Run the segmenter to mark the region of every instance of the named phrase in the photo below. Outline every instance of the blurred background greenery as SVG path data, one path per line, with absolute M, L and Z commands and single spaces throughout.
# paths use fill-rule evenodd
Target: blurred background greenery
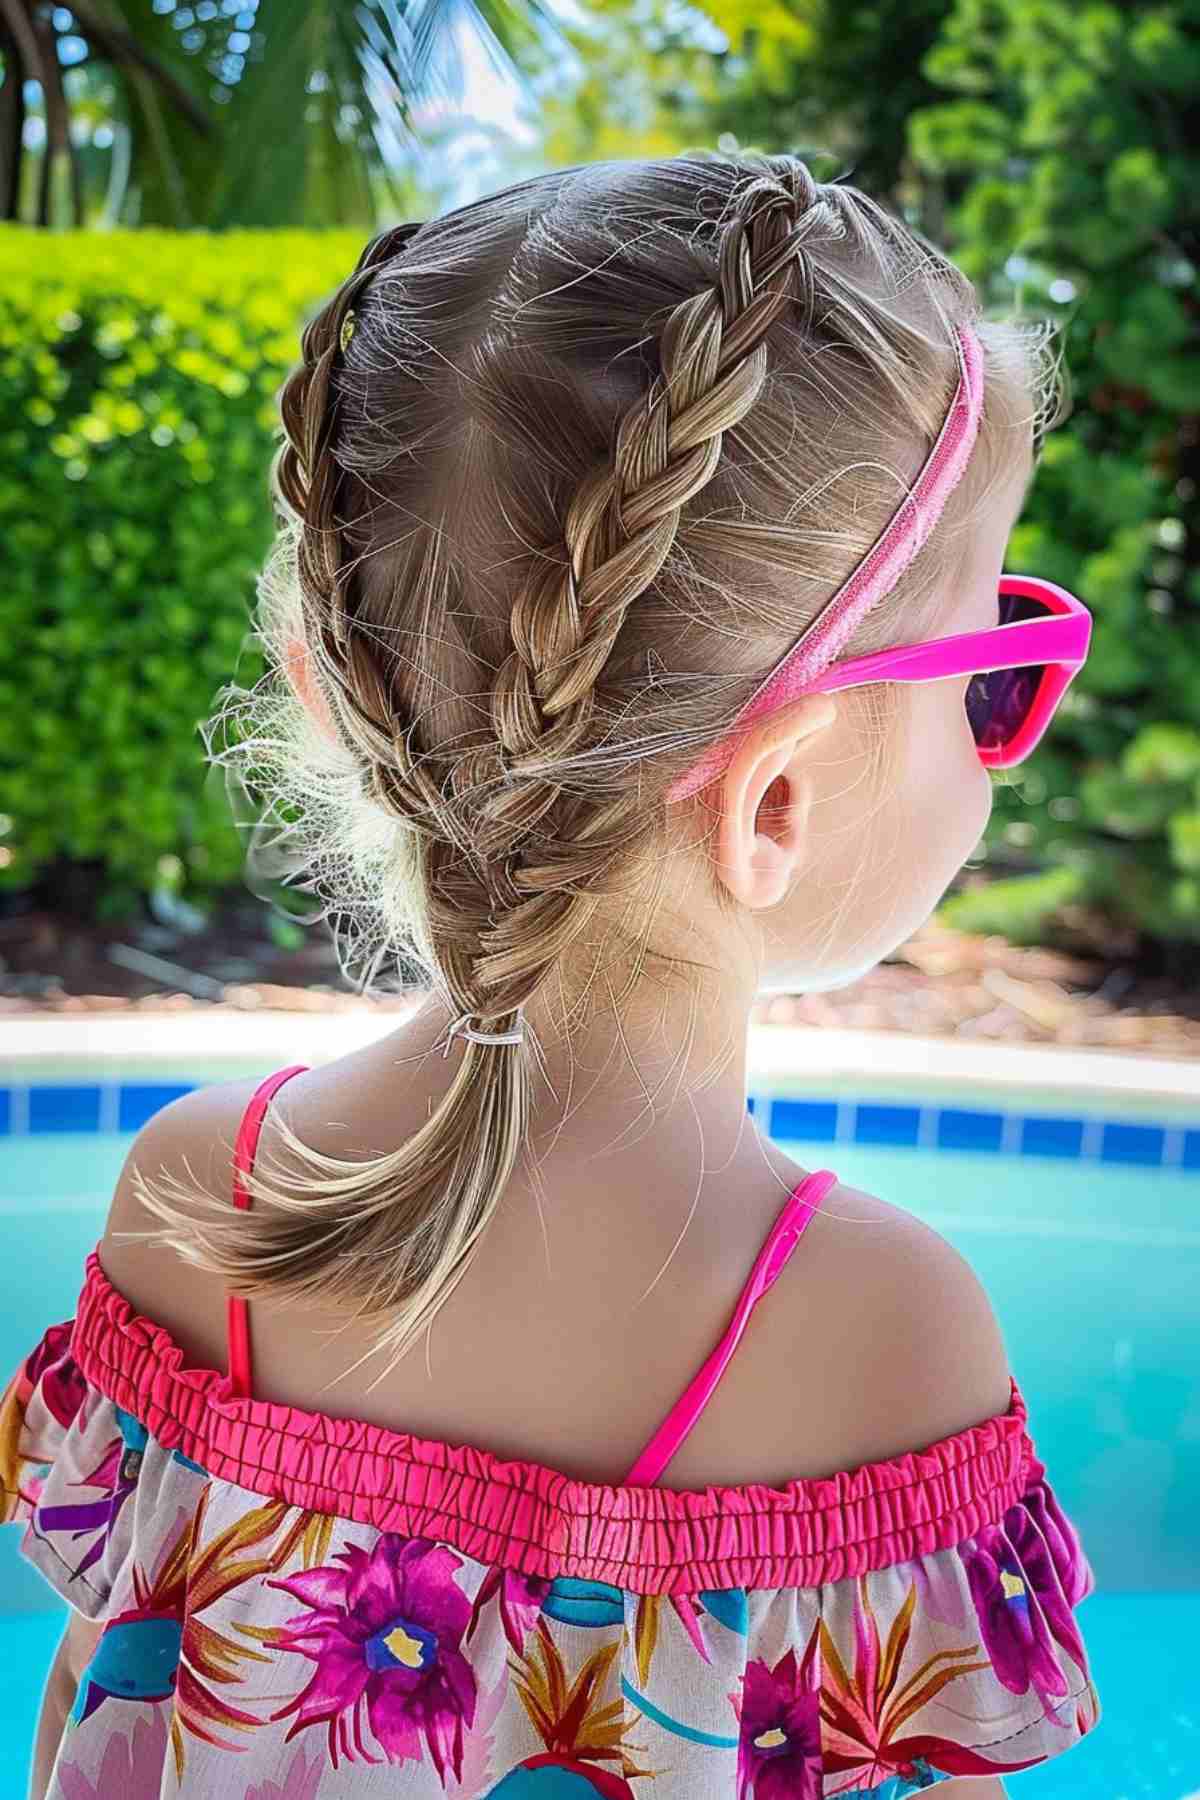
M 821 179 L 845 174 L 955 256 L 990 310 L 1057 318 L 1071 413 L 1051 436 L 1007 563 L 1063 582 L 1095 608 L 1094 650 L 1045 748 L 1001 785 L 990 837 L 943 911 L 951 922 L 1029 943 L 1081 943 L 1187 979 L 1200 965 L 1200 356 L 1197 285 L 1200 179 L 1200 0 L 1084 4 L 1084 0 L 761 0 L 623 0 L 417 0 L 84 1 L 0 0 L 0 524 L 6 551 L 0 590 L 0 906 L 50 902 L 117 919 L 169 894 L 198 918 L 239 882 L 244 854 L 221 786 L 206 774 L 197 728 L 222 680 L 256 674 L 246 618 L 270 526 L 267 484 L 278 385 L 297 354 L 301 320 L 351 268 L 366 234 L 400 217 L 426 216 L 544 166 L 710 145 L 798 151 Z

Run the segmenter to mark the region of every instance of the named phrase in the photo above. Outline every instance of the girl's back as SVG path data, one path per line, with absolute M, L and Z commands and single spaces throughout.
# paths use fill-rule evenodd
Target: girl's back
M 721 1334 L 788 1195 L 807 1174 L 747 1123 L 739 1154 L 708 1177 L 685 1233 L 697 1183 L 687 1166 L 663 1167 L 660 1145 L 558 1158 L 540 1211 L 527 1182 L 515 1175 L 480 1250 L 418 1349 L 386 1372 L 370 1353 L 375 1332 L 349 1315 L 264 1301 L 253 1305 L 254 1392 L 261 1399 L 353 1418 L 560 1469 L 583 1482 L 619 1484 Z M 767 1304 L 756 1305 L 719 1386 L 659 1478 L 674 1489 L 818 1477 L 905 1452 L 1007 1409 L 1010 1388 L 1004 1349 L 988 1302 L 968 1266 L 944 1240 L 903 1211 L 839 1183 L 822 1201 L 805 1230 L 803 1251 L 787 1256 Z M 288 1082 L 264 1119 L 259 1154 L 282 1154 L 272 1128 L 276 1112 L 312 1148 L 332 1155 L 347 1145 L 383 1150 L 406 1141 L 446 1079 L 440 1057 L 397 1082 L 394 1059 L 433 1047 L 433 1021 L 423 1016 L 401 1034 Z M 156 1245 L 120 1236 L 146 1230 L 147 1216 L 127 1178 L 118 1192 L 103 1261 L 118 1290 L 168 1329 L 196 1367 L 226 1367 L 225 1286 L 207 1271 L 187 1270 Z M 141 1166 L 202 1169 L 212 1190 L 233 1194 L 232 1143 L 257 1083 L 236 1082 L 198 1092 L 160 1114 L 140 1143 Z
M 991 800 L 986 768 L 1027 755 L 1086 649 L 1086 611 L 1061 588 L 999 573 L 1024 481 L 1041 372 L 1016 328 L 978 320 L 969 282 L 851 187 L 817 183 L 796 158 L 743 156 L 606 165 L 545 175 L 436 220 L 383 233 L 304 335 L 302 363 L 283 390 L 282 533 L 261 587 L 271 679 L 238 700 L 228 757 L 266 798 L 293 876 L 324 897 L 347 954 L 370 977 L 391 956 L 422 968 L 431 1000 L 392 1036 L 338 1063 L 195 1092 L 151 1120 L 133 1147 L 72 1325 L 52 1327 L 10 1385 L 0 1417 L 0 1479 L 29 1557 L 74 1609 L 43 1706 L 33 1793 L 58 1800 L 446 1795 L 768 1800 L 905 1795 L 959 1776 L 989 1800 L 1000 1773 L 1041 1763 L 1088 1732 L 1099 1710 L 1074 1612 L 1094 1577 L 1045 1477 L 990 1306 L 961 1257 L 913 1218 L 789 1160 L 746 1115 L 747 1020 L 757 990 L 852 980 L 922 921 L 979 837 Z

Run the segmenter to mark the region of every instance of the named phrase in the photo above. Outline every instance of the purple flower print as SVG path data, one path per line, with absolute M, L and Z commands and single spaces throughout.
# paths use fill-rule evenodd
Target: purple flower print
M 316 1665 L 306 1689 L 272 1717 L 296 1716 L 288 1737 L 313 1724 L 327 1724 L 330 1759 L 336 1768 L 339 1751 L 348 1760 L 378 1761 L 364 1743 L 364 1715 L 387 1761 L 422 1760 L 422 1735 L 443 1786 L 448 1766 L 461 1781 L 464 1724 L 472 1724 L 476 1703 L 476 1680 L 459 1646 L 470 1616 L 470 1603 L 453 1578 L 463 1559 L 430 1540 L 382 1532 L 371 1551 L 352 1544 L 333 1558 L 344 1567 L 323 1566 L 267 1583 L 310 1607 L 273 1634 L 273 1646 L 305 1656 Z
M 114 1796 L 130 1796 L 158 1793 L 162 1785 L 164 1764 L 168 1747 L 169 1708 L 164 1705 L 145 1706 L 129 1737 L 115 1730 L 104 1742 L 104 1751 L 93 1780 L 74 1760 L 62 1760 L 56 1772 L 57 1786 L 65 1800 L 113 1800 Z
M 83 1488 L 101 1488 L 100 1497 L 75 1503 L 38 1506 L 35 1513 L 35 1526 L 40 1533 L 71 1532 L 77 1539 L 95 1531 L 98 1535 L 75 1571 L 77 1575 L 85 1573 L 101 1556 L 116 1526 L 121 1509 L 136 1487 L 141 1458 L 139 1453 L 130 1451 L 124 1439 L 119 1437 L 110 1442 L 96 1468 L 80 1482 L 73 1485 Z
M 256 1783 L 246 1789 L 244 1800 L 317 1800 L 322 1773 L 322 1762 L 318 1753 L 309 1765 L 304 1748 L 297 1748 L 294 1758 L 286 1771 L 282 1771 L 280 1781 L 266 1780 Z
M 489 1689 L 481 1689 L 472 1729 L 466 1740 L 460 1789 L 463 1796 L 482 1796 L 490 1792 L 492 1784 L 492 1764 L 495 1741 L 493 1729 L 511 1692 L 511 1671 L 506 1667 L 496 1684 Z
M 962 1572 L 958 1557 L 951 1551 L 940 1551 L 917 1556 L 898 1568 L 897 1573 L 912 1580 L 917 1589 L 920 1612 L 930 1620 L 960 1629 L 966 1624 L 969 1611 L 962 1584 Z
M 485 1605 L 494 1596 L 498 1596 L 498 1609 L 507 1640 L 518 1655 L 524 1655 L 526 1638 L 541 1612 L 544 1599 L 553 1584 L 549 1579 L 493 1566 L 488 1570 L 475 1595 L 465 1641 L 470 1642 Z
M 40 1386 L 42 1399 L 50 1413 L 61 1426 L 68 1427 L 75 1418 L 86 1395 L 86 1384 L 70 1352 L 73 1325 L 64 1323 L 49 1328 L 24 1365 L 24 1376 L 31 1390 Z
M 791 1649 L 771 1669 L 761 1659 L 748 1661 L 742 1685 L 737 1800 L 821 1800 L 822 1760 L 819 1711 L 820 1697 L 813 1658 L 806 1656 L 801 1665 Z
M 985 1647 L 1001 1682 L 1013 1693 L 1025 1693 L 1032 1684 L 1049 1720 L 1071 1727 L 1058 1716 L 1069 1690 L 1067 1677 L 1053 1646 L 1057 1641 L 1081 1669 L 1086 1669 L 1086 1656 L 1071 1608 L 1092 1589 L 1095 1580 L 1075 1531 L 1044 1484 L 1008 1511 L 1002 1525 L 985 1528 L 963 1552 L 970 1587 Z
M 1076 1530 L 1061 1508 L 1050 1486 L 1044 1481 L 1037 1484 L 1025 1497 L 1019 1508 L 1012 1509 L 1019 1514 L 1018 1529 L 1029 1537 L 1040 1534 L 1068 1606 L 1072 1608 L 1095 1590 L 1095 1577 Z M 1059 1639 L 1075 1655 L 1074 1646 L 1082 1647 L 1072 1619 L 1068 1616 L 1069 1639 Z

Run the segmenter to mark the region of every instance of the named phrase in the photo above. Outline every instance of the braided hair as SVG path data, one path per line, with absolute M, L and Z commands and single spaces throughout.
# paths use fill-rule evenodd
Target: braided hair
M 969 281 L 906 227 L 848 184 L 819 184 L 798 157 L 693 153 L 660 161 L 598 164 L 541 175 L 428 223 L 406 223 L 371 240 L 345 283 L 303 330 L 302 359 L 280 396 L 285 439 L 274 473 L 284 523 L 261 587 L 263 634 L 276 669 L 303 640 L 327 727 L 319 734 L 282 679 L 231 707 L 249 724 L 225 758 L 252 770 L 309 885 L 350 928 L 343 959 L 375 976 L 385 956 L 414 957 L 452 1009 L 503 1035 L 574 958 L 610 942 L 631 910 L 649 920 L 668 859 L 704 830 L 704 795 L 669 819 L 663 797 L 873 543 L 935 435 L 956 378 L 953 325 L 970 317 L 990 353 L 987 405 L 971 467 L 925 549 L 853 648 L 871 648 L 944 587 L 950 551 L 986 485 L 1003 473 L 1041 371 L 1037 343 L 1010 325 L 981 324 Z M 251 1179 L 257 1207 L 232 1228 L 223 1206 L 189 1213 L 190 1253 L 248 1294 L 264 1286 L 377 1314 L 383 1343 L 401 1355 L 458 1283 L 527 1141 L 538 1045 L 462 1044 L 447 1093 L 413 1140 L 367 1164 L 320 1157 L 285 1129 L 291 1205 L 262 1168 Z M 182 1239 L 179 1209 L 161 1195 L 152 1205 Z M 649 925 L 629 949 L 637 972 Z

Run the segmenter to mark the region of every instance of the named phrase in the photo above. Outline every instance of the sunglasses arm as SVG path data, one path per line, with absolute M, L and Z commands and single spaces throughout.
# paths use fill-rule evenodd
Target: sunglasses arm
M 1031 665 L 1060 664 L 1075 670 L 1086 660 L 1091 624 L 1088 614 L 1080 612 L 1020 621 L 979 632 L 959 634 L 920 644 L 894 647 L 834 665 L 805 688 L 809 692 L 832 692 L 880 681 L 931 681 Z

